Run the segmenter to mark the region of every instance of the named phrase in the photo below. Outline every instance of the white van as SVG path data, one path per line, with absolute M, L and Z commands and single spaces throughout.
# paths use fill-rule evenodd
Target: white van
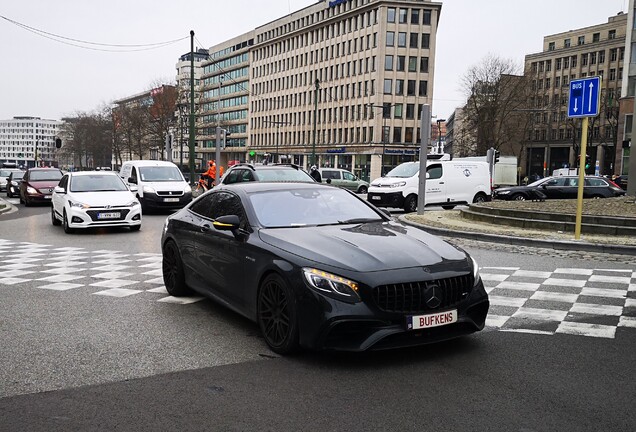
M 137 196 L 142 206 L 142 213 L 152 209 L 181 209 L 192 200 L 192 190 L 190 186 L 185 180 L 182 173 L 174 163 L 166 161 L 148 160 L 125 161 L 121 168 L 119 175 L 128 185 L 137 185 Z
M 425 199 L 426 205 L 440 205 L 445 209 L 453 209 L 455 205 L 487 201 L 491 199 L 491 190 L 489 170 L 487 162 L 471 161 L 451 161 L 429 160 L 427 164 L 426 194 Z M 409 213 L 417 210 L 420 161 L 401 163 L 385 176 L 375 180 L 371 183 L 368 192 L 367 200 L 379 207 L 402 208 Z

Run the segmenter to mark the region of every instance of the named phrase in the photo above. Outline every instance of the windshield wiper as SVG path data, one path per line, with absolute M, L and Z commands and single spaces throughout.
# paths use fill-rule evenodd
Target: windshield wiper
M 341 221 L 338 221 L 338 224 L 354 224 L 358 223 L 375 222 L 382 221 L 382 219 L 374 218 L 354 218 L 350 219 Z

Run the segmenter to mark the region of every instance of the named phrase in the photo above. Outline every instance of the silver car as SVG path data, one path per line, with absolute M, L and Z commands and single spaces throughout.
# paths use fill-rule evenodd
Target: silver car
M 343 169 L 333 168 L 320 168 L 319 170 L 323 183 L 329 183 L 336 186 L 351 190 L 357 193 L 366 194 L 368 190 L 369 183 L 359 178 L 349 171 Z

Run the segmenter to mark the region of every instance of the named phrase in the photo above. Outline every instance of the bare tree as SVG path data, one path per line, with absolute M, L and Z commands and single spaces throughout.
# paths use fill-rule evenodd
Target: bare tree
M 178 96 L 176 87 L 172 85 L 161 85 L 153 88 L 150 92 L 152 102 L 148 109 L 148 119 L 147 128 L 149 138 L 153 143 L 153 147 L 159 148 L 159 153 L 163 155 L 162 151 L 165 138 L 176 125 L 177 96 Z
M 65 142 L 59 154 L 71 158 L 78 164 L 80 169 L 89 168 L 100 166 L 110 165 L 112 144 L 112 126 L 109 112 L 103 108 L 98 111 L 92 113 L 80 112 L 71 117 L 64 118 L 64 123 L 62 126 L 62 132 L 65 138 Z
M 489 147 L 493 147 L 505 153 L 519 155 L 521 151 L 524 134 L 527 127 L 528 115 L 526 105 L 528 98 L 528 90 L 527 79 L 520 74 L 521 68 L 512 61 L 489 55 L 477 65 L 470 68 L 462 78 L 462 84 L 467 96 L 467 103 L 465 109 L 466 128 L 473 131 L 476 138 L 475 151 L 477 155 L 484 155 Z

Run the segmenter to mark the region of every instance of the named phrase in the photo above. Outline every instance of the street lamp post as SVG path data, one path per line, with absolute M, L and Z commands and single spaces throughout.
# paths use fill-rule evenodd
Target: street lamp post
M 180 136 L 179 140 L 180 146 L 180 170 L 183 170 L 183 112 L 186 106 L 186 104 L 182 103 L 178 103 L 177 108 L 178 106 L 179 114 L 179 128 Z

